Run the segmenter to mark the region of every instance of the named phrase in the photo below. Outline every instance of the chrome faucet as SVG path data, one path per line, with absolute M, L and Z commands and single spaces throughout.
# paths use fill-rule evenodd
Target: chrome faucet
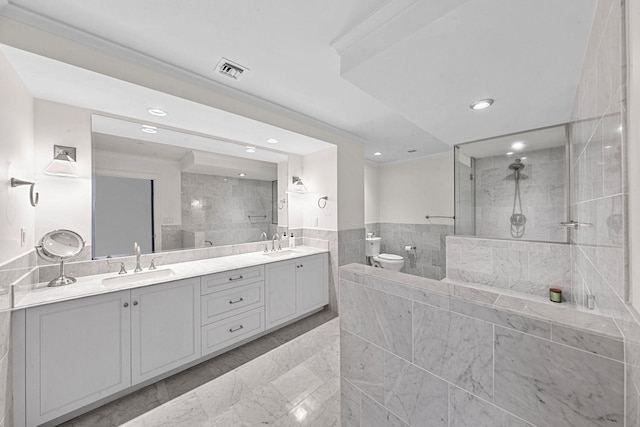
M 266 253 L 268 252 L 267 239 L 268 238 L 266 232 L 262 232 L 261 237 L 262 241 L 265 243 L 264 249 L 264 253 Z
M 280 237 L 276 232 L 272 238 L 272 249 L 270 250 L 274 251 L 276 250 L 275 245 L 275 241 L 277 238 L 278 243 L 278 247 L 277 250 L 281 250 L 281 242 Z
M 140 265 L 141 257 L 141 250 L 137 242 L 134 242 L 134 251 L 136 258 L 136 267 L 134 271 L 135 273 L 142 271 L 141 264 Z

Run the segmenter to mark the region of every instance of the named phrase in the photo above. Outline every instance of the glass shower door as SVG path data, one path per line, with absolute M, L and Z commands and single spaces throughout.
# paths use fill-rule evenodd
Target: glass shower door
M 466 156 L 461 152 L 459 147 L 455 147 L 454 151 L 455 195 L 455 235 L 475 235 L 475 188 L 474 184 L 475 166 L 473 157 Z

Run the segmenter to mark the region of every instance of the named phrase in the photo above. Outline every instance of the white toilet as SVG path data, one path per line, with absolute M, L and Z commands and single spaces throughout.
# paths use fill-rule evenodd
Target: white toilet
M 369 257 L 373 266 L 394 271 L 400 271 L 404 264 L 404 258 L 401 256 L 393 254 L 380 254 L 381 237 L 366 237 L 366 256 Z

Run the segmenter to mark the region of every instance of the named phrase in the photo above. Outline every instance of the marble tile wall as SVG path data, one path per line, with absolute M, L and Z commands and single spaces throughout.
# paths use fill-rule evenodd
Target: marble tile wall
M 158 254 L 154 254 L 142 255 L 142 265 L 145 269 L 149 264 L 151 258 L 161 257 L 155 261 L 156 266 L 220 257 L 238 254 L 262 251 L 265 243 L 259 242 L 248 243 L 232 245 L 170 251 Z M 65 263 L 65 268 L 71 276 L 79 277 L 117 271 L 119 264 L 112 264 L 115 262 L 124 262 L 127 270 L 134 270 L 136 261 L 134 256 L 121 257 L 108 260 L 107 259 L 93 260 L 81 256 L 81 261 Z M 46 265 L 42 265 L 38 268 L 39 282 L 48 281 L 56 278 L 59 273 L 59 266 L 48 263 Z M 302 238 L 295 238 L 298 245 L 302 244 Z M 283 241 L 283 246 L 287 246 L 287 241 Z
M 519 239 L 527 240 L 567 242 L 566 230 L 559 223 L 566 220 L 567 190 L 565 182 L 566 169 L 565 146 L 552 148 L 518 153 L 518 157 L 527 157 L 521 162 L 526 165 L 521 174 L 519 183 L 523 212 L 527 219 L 523 236 Z M 513 211 L 515 188 L 514 172 L 507 168 L 517 156 L 510 157 L 504 156 L 496 156 L 476 159 L 475 166 L 476 236 L 511 239 L 511 227 L 509 219 Z
M 550 287 L 560 287 L 563 291 L 563 298 L 565 302 L 576 303 L 576 298 L 573 292 L 571 277 L 571 246 L 565 243 L 522 242 L 510 240 L 488 239 L 460 236 L 448 236 L 446 253 L 447 269 L 446 277 L 450 280 L 492 286 L 544 297 L 548 297 Z
M 613 318 L 622 330 L 625 342 L 626 372 L 626 427 L 640 426 L 640 330 L 638 313 L 629 304 L 627 218 L 627 162 L 635 166 L 632 159 L 627 159 L 625 134 L 626 120 L 626 43 L 625 16 L 626 0 L 599 0 L 594 17 L 591 34 L 573 107 L 570 126 L 572 194 L 571 205 L 574 220 L 593 225 L 571 231 L 573 285 L 577 299 L 584 304 L 589 294 L 595 297 L 596 310 Z
M 182 206 L 182 221 L 180 226 L 162 226 L 163 250 L 184 248 L 188 244 L 199 242 L 204 246 L 204 241 L 208 241 L 217 246 L 257 241 L 263 231 L 270 233 L 272 220 L 272 183 L 268 181 L 235 178 L 182 172 L 181 176 Z M 193 233 L 204 232 L 203 237 L 192 239 L 190 234 L 184 240 L 182 231 Z
M 38 271 L 35 251 L 32 250 L 1 265 L 0 266 L 0 426 L 13 426 L 12 413 L 12 401 L 11 349 L 11 311 L 13 304 L 12 298 L 13 294 L 12 290 L 13 286 L 22 285 L 31 285 L 38 282 Z
M 366 224 L 366 232 L 373 232 L 377 236 L 381 237 L 381 252 L 404 256 L 405 263 L 401 271 L 408 274 L 440 280 L 446 276 L 446 236 L 454 233 L 453 226 L 445 225 L 423 224 L 375 223 Z M 404 250 L 407 245 L 416 247 L 415 250 L 408 251 Z
M 341 401 L 343 426 L 459 426 L 490 427 L 537 426 L 541 427 L 608 426 L 623 426 L 625 409 L 624 394 L 625 381 L 624 348 L 621 333 L 613 321 L 598 315 L 570 310 L 552 303 L 538 303 L 403 274 L 353 264 L 340 268 L 341 289 Z

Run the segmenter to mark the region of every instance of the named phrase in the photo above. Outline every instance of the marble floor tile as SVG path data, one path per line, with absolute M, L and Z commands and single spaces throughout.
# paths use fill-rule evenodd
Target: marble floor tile
M 107 404 L 62 424 L 65 427 L 112 427 L 135 421 L 133 425 L 142 426 L 142 420 L 156 408 L 166 403 L 192 396 L 191 392 L 198 389 L 196 396 L 205 412 L 207 425 L 233 426 L 244 421 L 234 419 L 235 412 L 231 412 L 231 406 L 239 401 L 249 393 L 262 387 L 299 365 L 306 362 L 305 367 L 324 381 L 329 381 L 329 372 L 339 373 L 339 329 L 336 313 L 324 310 L 256 340 L 193 367 Z M 219 394 L 215 387 L 231 390 L 231 395 Z M 313 357 L 320 358 L 313 361 L 307 361 Z M 227 378 L 233 372 L 233 379 Z M 277 347 L 273 348 L 276 343 L 280 343 Z M 226 402 L 226 407 L 220 402 Z M 218 384 L 212 388 L 213 383 Z
M 268 425 L 273 423 L 287 414 L 293 408 L 289 402 L 272 384 L 268 384 L 260 389 L 252 392 L 247 395 L 232 407 L 244 423 L 248 425 Z
M 334 319 L 246 363 L 241 366 L 182 395 L 124 424 L 129 427 L 172 426 L 238 427 L 273 426 L 295 426 L 340 427 L 340 406 L 339 351 L 339 320 Z
M 295 406 L 307 397 L 319 387 L 323 384 L 322 380 L 307 368 L 303 366 L 298 366 L 287 372 L 275 380 L 271 383 L 281 394 L 285 396 L 290 403 Z
M 124 398 L 119 399 L 64 423 L 60 426 L 69 427 L 107 427 L 118 426 L 155 408 L 166 402 L 168 402 L 170 398 L 164 381 L 160 381 L 133 393 Z

